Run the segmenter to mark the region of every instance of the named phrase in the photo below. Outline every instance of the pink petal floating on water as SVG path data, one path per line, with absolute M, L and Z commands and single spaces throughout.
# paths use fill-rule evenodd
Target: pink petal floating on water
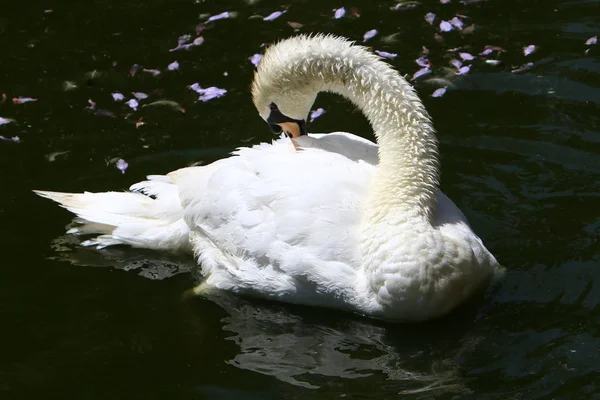
M 0 136 L 0 140 L 5 141 L 20 142 L 20 137 L 18 136 L 14 136 L 10 138 L 5 137 L 1 135 Z
M 13 120 L 4 118 L 2 117 L 0 117 L 0 126 L 3 125 L 8 124 L 13 122 Z
M 446 4 L 450 3 L 451 0 L 440 0 L 441 5 L 442 4 Z
M 124 95 L 118 92 L 114 92 L 116 93 L 111 93 L 111 95 L 114 101 L 123 101 L 124 99 Z
M 259 63 L 262 58 L 262 55 L 260 54 L 254 54 L 254 55 L 248 58 L 251 63 L 256 67 L 257 67 Z
M 489 60 L 485 60 L 485 63 L 490 65 L 495 66 L 499 65 L 501 62 L 500 60 L 492 59 L 487 59 Z
M 272 21 L 278 18 L 286 12 L 287 11 L 276 11 L 262 19 L 265 21 Z
M 462 60 L 466 61 L 470 61 L 474 60 L 475 57 L 469 53 L 464 52 L 460 52 L 459 55 Z
M 490 54 L 495 51 L 501 52 L 505 52 L 506 51 L 502 48 L 498 46 L 488 45 L 486 45 L 480 55 L 485 56 L 489 55 Z
M 334 12 L 334 19 L 339 19 L 343 17 L 345 15 L 346 11 L 344 7 L 343 7 L 336 9 Z
M 191 44 L 189 42 L 191 39 L 191 35 L 187 34 L 183 35 L 178 38 L 178 43 L 176 47 L 169 50 L 171 52 L 182 50 L 189 50 L 191 47 L 196 46 L 202 45 L 204 42 L 204 38 L 201 36 L 196 37 Z
M 131 77 L 134 77 L 139 70 L 142 69 L 142 66 L 138 64 L 134 64 L 130 69 L 129 74 Z
M 161 71 L 157 69 L 148 69 L 144 68 L 143 71 L 149 73 L 155 77 L 161 74 Z
M 457 17 L 455 16 L 448 22 L 455 27 L 460 30 L 462 30 L 464 25 L 462 21 Z
M 465 66 L 462 66 L 457 72 L 456 70 L 456 75 L 463 75 L 467 74 L 470 70 L 471 66 L 469 65 Z
M 535 45 L 529 45 L 524 47 L 523 48 L 523 52 L 525 56 L 527 56 L 535 52 L 537 48 L 536 47 Z
M 132 95 L 138 100 L 143 100 L 149 97 L 148 96 L 146 93 L 140 92 L 132 92 Z
M 441 87 L 443 88 L 439 88 L 432 93 L 431 97 L 441 97 L 445 94 L 447 89 L 446 87 Z
M 414 61 L 420 66 L 423 67 L 428 68 L 431 66 L 431 62 L 427 59 L 424 57 L 420 57 Z
M 456 59 L 453 59 L 448 62 L 457 69 L 460 69 L 463 65 L 461 61 Z
M 226 11 L 216 15 L 209 17 L 206 22 L 211 22 L 223 19 L 226 19 L 230 17 L 230 13 Z
M 439 27 L 442 32 L 446 32 L 451 31 L 454 29 L 452 25 L 447 21 L 443 20 L 442 22 L 441 20 Z
M 518 73 L 527 71 L 531 69 L 535 65 L 531 62 L 529 62 L 515 69 L 511 70 L 512 73 Z
M 193 90 L 200 95 L 199 100 L 205 102 L 210 100 L 216 98 L 222 97 L 228 90 L 218 88 L 213 86 L 207 88 L 203 88 L 197 83 L 192 84 L 188 87 Z
M 592 36 L 584 43 L 587 45 L 596 45 L 598 42 L 598 37 L 596 36 Z
M 436 17 L 436 15 L 434 13 L 430 12 L 424 16 L 425 21 L 431 25 L 432 25 Z
M 138 108 L 139 104 L 137 100 L 135 99 L 131 99 L 125 103 L 135 111 Z
M 88 99 L 88 106 L 87 108 L 91 110 L 94 110 L 96 106 L 96 104 L 92 99 Z
M 38 101 L 38 99 L 26 97 L 18 97 L 12 99 L 13 104 L 21 104 L 30 102 L 34 102 Z
M 319 108 L 311 112 L 310 117 L 310 122 L 312 122 L 316 119 L 323 115 L 326 111 L 323 108 Z
M 121 159 L 119 159 L 116 163 L 115 165 L 117 169 L 121 171 L 122 174 L 125 174 L 125 172 L 127 169 L 129 165 L 128 164 L 125 160 Z
M 414 73 L 411 80 L 413 80 L 413 81 L 427 74 L 431 73 L 431 70 L 428 68 L 426 67 L 419 70 Z
M 388 58 L 392 59 L 397 57 L 398 54 L 394 53 L 391 53 L 383 51 L 375 50 L 375 53 L 384 58 Z
M 368 31 L 363 35 L 363 41 L 365 42 L 370 39 L 374 37 L 378 34 L 378 31 L 376 29 L 372 29 Z
M 392 7 L 391 10 L 398 11 L 402 10 L 402 11 L 411 9 L 416 8 L 418 4 L 415 2 L 402 2 L 401 0 L 401 2 Z
M 178 61 L 175 61 L 167 65 L 167 70 L 172 71 L 178 70 L 179 69 L 179 65 Z

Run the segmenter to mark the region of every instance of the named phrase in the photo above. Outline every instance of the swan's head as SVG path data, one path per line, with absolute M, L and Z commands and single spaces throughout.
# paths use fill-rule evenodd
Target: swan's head
M 283 130 L 290 138 L 306 135 L 306 120 L 317 94 L 320 90 L 319 80 L 309 72 L 310 59 L 296 57 L 292 55 L 305 53 L 306 37 L 295 37 L 280 42 L 267 49 L 256 71 L 252 85 L 253 101 L 260 115 L 276 133 Z

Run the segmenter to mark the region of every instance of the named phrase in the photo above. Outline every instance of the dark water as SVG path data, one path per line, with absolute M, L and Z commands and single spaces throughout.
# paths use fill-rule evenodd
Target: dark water
M 356 2 L 361 16 L 332 20 L 332 10 L 344 4 L 330 1 L 288 1 L 288 12 L 271 23 L 250 16 L 283 9 L 277 2 L 207 1 L 49 1 L 4 2 L 0 16 L 0 91 L 9 97 L 0 107 L 0 116 L 16 120 L 0 127 L 0 136 L 21 138 L 19 143 L 0 141 L 0 319 L 0 398 L 154 399 L 407 398 L 553 399 L 600 398 L 600 202 L 600 47 L 584 45 L 587 38 L 600 33 L 600 1 L 490 1 L 464 5 L 455 0 L 446 5 L 427 0 L 411 11 L 390 11 L 393 2 Z M 248 88 L 253 69 L 247 58 L 261 51 L 260 45 L 294 33 L 285 21 L 301 22 L 301 32 L 331 32 L 358 39 L 369 29 L 377 28 L 381 34 L 368 42 L 375 48 L 400 54 L 392 63 L 403 73 L 414 74 L 422 45 L 429 47 L 437 71 L 446 64 L 445 51 L 456 46 L 477 55 L 487 43 L 503 47 L 500 66 L 485 65 L 478 57 L 469 73 L 441 98 L 429 97 L 436 87 L 418 80 L 416 86 L 431 113 L 440 135 L 444 191 L 460 206 L 487 245 L 508 270 L 505 279 L 480 299 L 442 320 L 416 326 L 386 324 L 341 313 L 224 296 L 213 301 L 184 295 L 196 283 L 187 261 L 130 249 L 76 250 L 61 237 L 70 214 L 30 194 L 33 188 L 68 191 L 124 189 L 149 173 L 162 173 L 196 162 L 207 163 L 224 156 L 236 146 L 270 140 L 271 135 L 250 102 Z M 346 130 L 372 138 L 366 120 L 339 97 L 321 96 L 315 104 L 328 112 L 309 127 L 313 131 Z M 459 12 L 478 27 L 473 34 L 445 33 L 443 45 L 432 40 L 434 30 L 422 18 L 429 11 L 447 20 Z M 217 21 L 202 32 L 205 43 L 188 51 L 170 52 L 181 34 L 194 34 L 201 15 L 225 11 L 238 11 L 237 18 Z M 136 112 L 110 98 L 114 93 L 147 92 L 151 97 L 140 104 L 162 99 L 174 100 L 187 110 L 184 114 L 164 105 L 141 108 Z M 187 86 L 196 82 L 229 90 L 223 98 L 201 103 Z M 128 73 L 134 63 L 163 71 L 157 78 L 142 70 L 132 77 Z M 123 175 L 113 166 L 116 158 L 128 160 L 129 168 Z M 15 105 L 10 100 L 19 96 L 38 98 L 37 102 Z M 89 98 L 115 118 L 87 109 Z M 518 74 L 510 71 L 529 61 L 535 63 L 532 70 Z M 525 58 L 521 47 L 535 43 L 538 51 Z M 165 71 L 167 65 L 178 59 L 179 71 Z M 66 80 L 79 86 L 68 92 L 62 88 Z M 387 43 L 382 39 L 396 32 L 398 41 Z M 141 116 L 144 126 L 134 126 Z

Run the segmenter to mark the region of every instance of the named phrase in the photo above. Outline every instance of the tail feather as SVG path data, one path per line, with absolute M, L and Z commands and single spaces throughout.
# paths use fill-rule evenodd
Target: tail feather
M 68 234 L 83 235 L 97 234 L 98 236 L 83 242 L 82 245 L 100 248 L 122 244 L 134 247 L 162 250 L 190 251 L 189 240 L 189 229 L 183 218 L 183 212 L 179 199 L 177 187 L 161 176 L 151 176 L 149 180 L 133 185 L 130 192 L 80 193 L 66 193 L 46 191 L 33 191 L 40 196 L 52 200 L 76 215 L 75 226 L 68 230 Z

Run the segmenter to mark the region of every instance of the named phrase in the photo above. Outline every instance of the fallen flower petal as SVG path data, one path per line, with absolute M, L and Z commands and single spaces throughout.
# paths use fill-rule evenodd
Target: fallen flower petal
M 121 159 L 119 159 L 116 163 L 115 165 L 117 169 L 121 171 L 122 174 L 124 174 L 127 169 L 129 165 L 128 164 L 125 160 Z
M 512 73 L 518 73 L 527 71 L 531 69 L 535 65 L 531 62 L 529 62 L 515 69 L 511 70 Z
M 499 65 L 501 62 L 500 60 L 492 59 L 487 59 L 489 60 L 485 60 L 485 63 L 490 65 L 495 66 Z
M 443 20 L 442 22 L 441 20 L 439 27 L 442 32 L 446 32 L 451 31 L 454 29 L 452 25 L 452 24 L 447 21 Z
M 445 94 L 447 89 L 446 87 L 441 87 L 443 88 L 439 88 L 432 93 L 431 97 L 441 97 Z
M 144 67 L 143 71 L 149 73 L 155 77 L 161 74 L 161 71 L 156 69 L 145 69 Z
M 370 39 L 374 37 L 378 34 L 378 31 L 376 29 L 372 29 L 368 31 L 363 35 L 363 41 L 365 42 Z
M 419 70 L 414 73 L 411 80 L 413 80 L 413 81 L 424 75 L 431 73 L 431 70 L 428 68 L 426 67 Z
M 524 47 L 523 48 L 523 52 L 525 56 L 527 56 L 535 52 L 537 48 L 536 47 L 535 45 L 529 45 Z
M 463 75 L 467 74 L 470 70 L 471 66 L 469 65 L 465 66 L 462 66 L 457 72 L 456 70 L 456 75 Z
M 140 92 L 132 92 L 132 95 L 138 100 L 142 100 L 148 98 L 148 95 L 146 93 Z
M 205 93 L 200 96 L 199 99 L 203 102 L 209 101 L 210 100 L 216 98 L 222 97 L 227 91 L 227 90 L 214 87 L 210 87 L 206 89 Z
M 395 53 L 391 53 L 383 51 L 375 50 L 375 53 L 382 57 L 386 58 L 390 58 L 391 59 L 396 58 L 398 54 Z
M 135 111 L 136 111 L 139 105 L 138 101 L 135 99 L 130 99 L 126 104 Z
M 255 54 L 247 59 L 252 63 L 256 68 L 260 62 L 261 58 L 262 60 L 262 55 L 260 54 Z
M 297 30 L 303 27 L 304 25 L 300 23 L 291 21 L 287 21 L 287 23 L 292 29 Z
M 436 17 L 437 16 L 433 13 L 430 12 L 426 14 L 424 18 L 425 18 L 425 21 L 431 25 L 432 25 Z
M 30 102 L 34 102 L 38 101 L 38 99 L 26 97 L 18 97 L 12 99 L 13 104 L 21 104 Z
M 286 12 L 287 11 L 276 11 L 262 19 L 265 21 L 272 21 L 278 18 Z
M 458 29 L 461 31 L 464 25 L 462 21 L 457 17 L 455 16 L 449 21 L 451 25 L 452 25 Z
M 460 69 L 463 65 L 463 63 L 459 60 L 455 59 L 453 59 L 448 62 L 457 69 Z
M 420 2 L 407 0 L 402 0 L 390 9 L 397 11 L 402 10 L 407 10 L 411 9 L 416 8 L 419 3 Z
M 179 69 L 179 65 L 178 61 L 175 61 L 167 65 L 167 70 L 172 71 L 178 70 Z
M 446 4 L 450 3 L 451 0 L 440 0 L 441 5 L 442 4 Z
M 470 61 L 474 60 L 475 57 L 469 53 L 464 52 L 460 52 L 459 54 L 460 58 L 464 61 Z
M 310 117 L 310 122 L 312 122 L 316 119 L 323 115 L 326 111 L 323 108 L 319 108 L 311 112 Z
M 199 46 L 203 44 L 204 42 L 204 38 L 201 36 L 197 36 L 192 43 L 193 46 Z
M 414 61 L 419 65 L 419 66 L 429 68 L 431 65 L 431 63 L 427 58 L 423 57 L 419 57 L 419 58 Z
M 96 104 L 92 99 L 88 99 L 88 106 L 87 108 L 91 110 L 94 110 L 96 106 Z
M 118 92 L 114 92 L 116 93 L 111 93 L 111 95 L 114 101 L 123 101 L 124 99 L 124 95 Z
M 506 50 L 498 46 L 488 45 L 484 47 L 484 50 L 479 54 L 485 56 L 490 54 L 495 51 L 501 52 L 505 52 Z
M 1 117 L 0 118 L 0 126 L 3 125 L 8 124 L 14 122 L 14 120 Z
M 129 74 L 131 77 L 134 77 L 139 70 L 142 69 L 142 66 L 138 64 L 134 64 L 130 69 Z
M 222 97 L 228 91 L 226 90 L 215 87 L 201 88 L 197 82 L 193 84 L 188 87 L 193 90 L 200 95 L 199 100 L 205 102 L 210 100 L 216 98 Z
M 586 40 L 585 44 L 588 45 L 596 45 L 598 42 L 598 38 L 597 36 L 593 36 Z
M 14 136 L 10 138 L 5 137 L 1 135 L 0 136 L 0 140 L 5 141 L 20 142 L 20 137 L 18 136 Z
M 206 22 L 211 22 L 219 20 L 228 18 L 230 17 L 230 13 L 226 11 L 216 15 L 209 17 Z
M 342 7 L 340 8 L 335 10 L 334 13 L 334 19 L 339 19 L 343 17 L 345 15 L 346 11 L 344 7 Z

